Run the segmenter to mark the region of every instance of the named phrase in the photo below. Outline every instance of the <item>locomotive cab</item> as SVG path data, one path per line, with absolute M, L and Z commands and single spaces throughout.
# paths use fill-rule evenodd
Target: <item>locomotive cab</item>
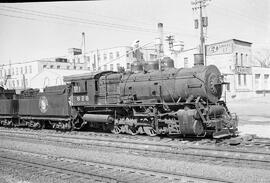
M 112 71 L 105 71 L 103 72 L 89 73 L 77 75 L 73 75 L 64 77 L 64 81 L 71 84 L 72 92 L 70 99 L 72 106 L 78 106 L 76 107 L 91 105 L 102 103 L 105 103 L 103 102 L 102 102 L 101 98 L 106 98 L 105 94 L 107 93 L 106 88 L 107 90 L 106 86 L 104 89 L 104 83 L 102 83 L 102 80 L 100 80 L 101 77 L 108 74 L 113 73 Z

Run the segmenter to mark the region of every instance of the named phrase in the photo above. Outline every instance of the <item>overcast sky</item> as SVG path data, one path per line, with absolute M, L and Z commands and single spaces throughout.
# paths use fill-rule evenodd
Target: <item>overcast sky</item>
M 81 33 L 85 31 L 86 39 L 86 46 L 87 50 L 107 48 L 117 46 L 126 46 L 131 45 L 133 41 L 138 39 L 144 44 L 151 42 L 158 36 L 157 31 L 157 23 L 161 21 L 164 25 L 164 30 L 165 34 L 175 34 L 176 40 L 183 41 L 186 49 L 196 47 L 199 43 L 199 33 L 194 28 L 193 20 L 197 17 L 198 12 L 193 12 L 190 0 L 105 0 L 103 1 L 51 2 L 47 3 L 32 3 L 0 4 L 0 64 L 7 64 L 10 59 L 13 63 L 27 61 L 49 57 L 61 56 L 67 54 L 67 49 L 73 47 L 81 48 Z M 207 43 L 211 43 L 235 38 L 250 42 L 256 47 L 270 47 L 270 0 L 211 0 L 205 11 L 209 20 L 209 24 L 207 32 Z

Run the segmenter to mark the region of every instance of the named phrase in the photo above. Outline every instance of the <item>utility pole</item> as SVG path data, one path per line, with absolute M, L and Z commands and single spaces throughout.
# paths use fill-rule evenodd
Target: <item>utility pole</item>
M 194 12 L 195 11 L 199 10 L 199 20 L 197 19 L 196 18 L 194 22 L 195 24 L 195 29 L 198 29 L 200 24 L 200 54 L 204 55 L 203 56 L 203 60 L 206 66 L 205 44 L 205 38 L 204 27 L 205 29 L 208 25 L 208 17 L 203 17 L 203 8 L 204 8 L 208 5 L 207 2 L 212 0 L 195 0 L 190 3 L 195 7 L 192 8 Z
M 163 23 L 158 23 L 158 29 L 159 37 L 158 52 L 159 69 L 160 71 L 162 68 L 162 59 L 164 56 L 163 41 Z
M 172 35 L 170 35 L 166 37 L 166 42 L 167 40 L 169 45 L 169 49 L 172 53 L 174 50 L 174 36 Z

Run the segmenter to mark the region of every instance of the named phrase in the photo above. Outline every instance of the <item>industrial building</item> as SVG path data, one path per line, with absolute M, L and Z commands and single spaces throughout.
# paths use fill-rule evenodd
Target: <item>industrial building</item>
M 68 58 L 62 58 L 56 57 L 58 58 L 44 59 L 38 60 L 20 63 L 12 63 L 0 66 L 0 84 L 10 89 L 16 89 L 20 90 L 31 87 L 37 88 L 36 87 L 32 82 L 32 79 L 37 75 L 41 73 L 45 70 L 59 70 L 58 73 L 62 73 L 61 69 L 63 72 L 67 72 L 64 70 L 77 70 L 81 71 L 83 70 L 87 70 L 87 68 L 84 63 L 68 62 Z M 40 80 L 40 83 L 44 83 L 44 81 Z

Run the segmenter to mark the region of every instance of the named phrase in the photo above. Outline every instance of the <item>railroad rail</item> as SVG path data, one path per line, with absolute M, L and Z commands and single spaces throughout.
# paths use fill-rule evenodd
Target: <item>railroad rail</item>
M 8 127 L 8 131 L 19 133 L 23 132 L 24 133 L 37 133 L 35 134 L 44 133 L 50 135 L 60 135 L 58 134 L 74 137 L 72 138 L 77 138 L 77 136 L 82 136 L 86 138 L 92 138 L 90 137 L 99 138 L 109 138 L 113 140 L 118 139 L 116 140 L 125 139 L 131 140 L 135 143 L 138 141 L 147 141 L 151 143 L 156 143 L 177 144 L 177 145 L 181 144 L 194 145 L 218 146 L 227 148 L 228 147 L 230 148 L 232 144 L 231 143 L 235 138 L 225 139 L 208 139 L 197 137 L 187 137 L 183 138 L 176 136 L 167 137 L 163 137 L 155 136 L 157 137 L 152 137 L 141 135 L 134 136 L 130 135 L 122 134 L 115 134 L 100 132 L 90 132 L 78 131 L 64 132 L 47 129 L 43 129 L 42 131 L 39 131 L 27 128 L 9 128 Z M 237 137 L 239 142 L 233 148 L 233 150 L 237 149 L 246 148 L 263 148 L 263 150 L 270 150 L 270 138 L 264 138 L 258 137 L 254 135 L 248 135 L 248 140 L 243 137 Z M 0 132 L 6 132 L 7 128 L 3 127 L 0 127 Z
M 15 166 L 21 166 L 27 168 L 31 168 L 40 172 L 49 171 L 45 174 L 59 174 L 56 176 L 61 176 L 68 180 L 72 179 L 72 181 L 81 180 L 90 180 L 93 182 L 158 182 L 211 182 L 230 182 L 223 179 L 214 178 L 194 175 L 186 175 L 179 173 L 175 173 L 167 171 L 163 171 L 147 168 L 141 168 L 130 166 L 122 166 L 117 164 L 109 163 L 104 163 L 93 161 L 83 161 L 79 159 L 74 159 L 62 157 L 51 156 L 41 153 L 35 153 L 27 151 L 22 151 L 12 150 L 4 148 L 0 148 L 0 164 L 4 165 Z
M 214 163 L 226 164 L 246 167 L 246 166 L 265 169 L 270 169 L 270 151 L 250 151 L 242 149 L 235 149 L 221 148 L 205 146 L 197 146 L 168 144 L 154 142 L 132 141 L 132 142 L 120 139 L 97 138 L 91 137 L 85 137 L 58 135 L 43 135 L 39 133 L 35 134 L 19 132 L 14 133 L 12 132 L 4 133 L 2 130 L 0 136 L 11 138 L 16 138 L 17 140 L 21 140 L 44 141 L 51 143 L 62 144 L 73 146 L 81 148 L 90 148 L 95 147 L 109 149 L 116 149 L 113 151 L 126 151 L 135 152 L 140 155 L 147 156 L 153 156 L 180 160 L 178 159 L 182 159 L 192 161 Z

